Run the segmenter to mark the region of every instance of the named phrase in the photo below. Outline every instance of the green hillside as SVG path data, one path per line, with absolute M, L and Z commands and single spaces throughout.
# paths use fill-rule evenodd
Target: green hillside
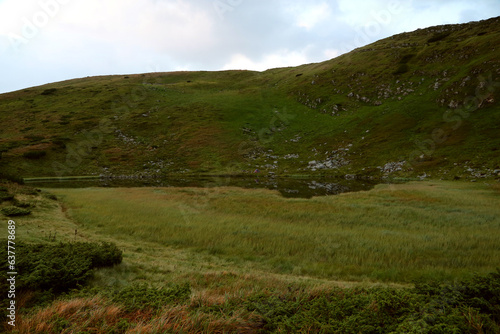
M 467 178 L 496 177 L 500 172 L 500 106 L 498 102 L 500 86 L 500 17 L 461 25 L 440 26 L 397 35 L 357 49 L 350 53 L 325 62 L 262 72 L 242 71 L 154 73 L 135 75 L 91 77 L 60 82 L 0 95 L 0 167 L 3 173 L 24 177 L 90 175 L 126 175 L 251 173 L 256 169 L 265 174 L 289 175 L 293 174 L 371 177 L 427 175 L 432 178 Z

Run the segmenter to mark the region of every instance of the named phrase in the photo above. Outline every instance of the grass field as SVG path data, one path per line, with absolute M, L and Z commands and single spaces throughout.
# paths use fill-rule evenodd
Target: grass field
M 231 187 L 211 188 L 117 188 L 45 189 L 39 193 L 19 190 L 16 199 L 30 203 L 36 208 L 30 216 L 16 217 L 18 240 L 43 243 L 84 241 L 116 243 L 123 252 L 123 263 L 114 267 L 97 270 L 89 285 L 95 289 L 61 298 L 39 309 L 33 309 L 21 317 L 17 333 L 70 333 L 77 329 L 94 328 L 94 333 L 186 333 L 331 332 L 352 332 L 353 324 L 366 323 L 366 333 L 377 320 L 379 328 L 387 328 L 389 319 L 394 322 L 390 328 L 413 328 L 410 320 L 423 315 L 421 307 L 434 307 L 436 298 L 424 291 L 419 295 L 410 290 L 414 282 L 451 282 L 493 272 L 499 267 L 500 249 L 500 187 L 497 182 L 481 183 L 428 181 L 394 185 L 379 185 L 369 191 L 308 199 L 288 199 L 271 190 L 251 190 Z M 143 295 L 152 300 L 159 298 L 155 289 L 172 285 L 190 287 L 183 300 L 159 309 L 128 309 Z M 448 310 L 473 328 L 489 324 L 473 308 L 466 312 L 459 307 Z M 125 297 L 128 303 L 122 304 L 109 297 L 109 292 L 131 289 Z M 406 312 L 404 317 L 388 312 L 383 305 L 391 310 L 396 305 Z M 446 318 L 452 328 L 459 328 L 455 318 Z M 312 320 L 329 315 L 338 318 L 334 326 L 330 318 Z M 135 284 L 145 284 L 155 290 L 143 290 Z
M 371 191 L 308 199 L 285 199 L 276 192 L 265 190 L 250 190 L 235 188 L 120 188 L 50 189 L 64 202 L 66 213 L 75 223 L 79 235 L 127 244 L 132 248 L 125 255 L 138 258 L 152 256 L 160 248 L 194 257 L 205 257 L 240 267 L 256 268 L 262 271 L 297 276 L 307 276 L 332 280 L 374 281 L 407 283 L 419 278 L 450 279 L 473 272 L 487 272 L 499 265 L 500 243 L 499 186 L 454 182 L 414 182 L 400 185 L 380 185 Z M 171 267 L 171 260 L 157 258 L 160 267 Z

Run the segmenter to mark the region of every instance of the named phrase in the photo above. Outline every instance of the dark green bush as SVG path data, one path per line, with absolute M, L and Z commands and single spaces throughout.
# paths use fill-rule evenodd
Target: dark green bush
M 5 201 L 9 201 L 14 199 L 14 195 L 10 194 L 6 191 L 0 191 L 0 203 Z
M 264 332 L 362 333 L 500 333 L 500 271 L 484 276 L 479 276 L 453 284 L 444 284 L 436 282 L 417 283 L 414 289 L 375 288 L 371 289 L 338 289 L 331 292 L 312 296 L 305 294 L 294 294 L 278 295 L 267 293 L 252 296 L 244 300 L 233 301 L 226 306 L 226 313 L 243 305 L 250 314 L 259 317 Z M 205 312 L 220 312 L 220 307 L 200 309 Z
M 301 297 L 293 296 L 276 296 L 262 295 L 250 298 L 245 303 L 247 311 L 260 315 L 264 323 L 264 330 L 272 332 L 300 332 L 306 329 L 311 332 L 334 333 L 389 333 L 396 330 L 401 320 L 405 315 L 418 312 L 419 306 L 422 302 L 423 298 L 406 290 L 387 289 L 373 289 L 369 290 L 361 289 L 345 290 L 339 289 L 331 293 L 314 297 L 306 296 Z
M 150 287 L 146 284 L 134 284 L 123 289 L 112 293 L 111 298 L 114 302 L 123 304 L 128 311 L 144 309 L 158 309 L 168 304 L 175 304 L 183 302 L 190 298 L 191 292 L 189 284 L 173 285 L 169 287 L 159 289 Z
M 34 204 L 27 202 L 21 202 L 17 200 L 14 200 L 14 206 L 15 206 L 19 208 L 31 208 L 35 206 Z
M 2 208 L 0 211 L 3 214 L 8 217 L 25 216 L 31 214 L 31 210 L 14 206 L 7 206 L 9 207 Z
M 25 307 L 30 307 L 36 305 L 48 305 L 56 296 L 82 286 L 93 275 L 93 269 L 105 266 L 111 266 L 122 262 L 122 253 L 115 245 L 107 243 L 102 244 L 92 243 L 29 244 L 16 241 L 15 247 L 16 259 L 16 297 L 30 291 L 31 297 Z M 0 247 L 0 291 L 8 291 L 7 272 L 12 271 L 8 269 L 7 256 L 7 247 Z M 0 302 L 0 307 L 5 309 L 9 301 L 4 297 Z M 0 321 L 5 320 L 5 314 L 0 314 Z M 7 240 L 0 240 L 2 245 L 7 245 Z
M 120 320 L 114 327 L 109 330 L 108 334 L 123 334 L 127 332 L 127 331 L 131 326 L 131 325 L 127 319 L 120 319 Z
M 24 137 L 32 142 L 38 142 L 46 138 L 43 136 L 33 134 L 29 134 Z
M 444 39 L 450 35 L 450 33 L 440 33 L 436 34 L 428 39 L 427 43 L 431 43 L 443 40 Z
M 23 157 L 29 159 L 40 159 L 46 156 L 46 151 L 29 151 L 24 153 L 23 152 Z
M 398 75 L 406 73 L 409 71 L 409 66 L 405 63 L 406 64 L 401 64 L 395 72 L 393 72 L 394 75 Z
M 403 56 L 400 61 L 400 64 L 406 64 L 416 55 L 414 54 L 408 54 L 404 56 Z
M 14 182 L 20 184 L 24 184 L 24 182 L 23 178 L 18 176 L 14 175 L 7 174 L 0 172 L 0 181 L 7 181 Z
M 51 88 L 50 89 L 46 89 L 40 94 L 42 95 L 46 95 L 44 96 L 51 95 L 52 95 L 56 93 L 57 89 L 55 88 Z
M 27 244 L 16 242 L 16 267 L 18 274 L 18 282 L 16 283 L 18 290 L 41 291 L 49 290 L 55 293 L 65 292 L 77 287 L 85 283 L 92 275 L 92 269 L 109 266 L 121 263 L 122 259 L 122 253 L 114 244 L 108 243 L 99 244 L 95 243 L 70 243 L 48 244 Z M 1 259 L 7 259 L 6 255 Z
M 48 199 L 57 201 L 58 199 L 56 195 L 49 193 L 44 193 L 43 196 Z
M 52 141 L 53 145 L 57 146 L 58 148 L 65 149 L 66 147 L 66 142 L 67 144 L 70 140 L 70 139 L 63 137 L 55 137 L 57 138 L 53 138 Z M 65 124 L 67 124 L 70 122 L 66 121 Z
M 34 196 L 39 195 L 37 194 L 41 192 L 41 190 L 36 188 L 26 186 L 19 189 L 18 192 L 25 195 L 30 195 Z

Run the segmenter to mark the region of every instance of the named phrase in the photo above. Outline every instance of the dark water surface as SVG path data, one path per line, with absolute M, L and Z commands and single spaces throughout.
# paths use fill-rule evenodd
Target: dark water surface
M 201 187 L 199 188 L 230 186 L 239 187 L 249 189 L 257 189 L 262 188 L 279 191 L 284 197 L 291 198 L 310 198 L 314 196 L 321 196 L 336 195 L 341 193 L 361 191 L 371 189 L 379 182 L 362 180 L 349 180 L 333 178 L 302 178 L 262 177 L 175 177 L 148 179 L 105 179 L 50 181 L 34 181 L 27 183 L 32 186 L 47 188 L 74 188 L 97 187 Z

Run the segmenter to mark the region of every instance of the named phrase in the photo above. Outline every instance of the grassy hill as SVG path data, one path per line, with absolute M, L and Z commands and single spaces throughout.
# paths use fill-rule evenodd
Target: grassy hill
M 497 96 L 500 89 L 500 17 L 489 20 L 459 25 L 440 26 L 397 35 L 357 49 L 350 53 L 322 63 L 257 72 L 245 71 L 152 73 L 136 75 L 91 77 L 60 82 L 0 95 L 0 152 L 0 167 L 3 173 L 22 177 L 92 175 L 218 174 L 222 173 L 243 174 L 259 169 L 263 173 L 343 176 L 347 174 L 369 177 L 428 175 L 433 178 L 465 178 L 496 177 L 500 172 L 499 137 L 500 109 Z

